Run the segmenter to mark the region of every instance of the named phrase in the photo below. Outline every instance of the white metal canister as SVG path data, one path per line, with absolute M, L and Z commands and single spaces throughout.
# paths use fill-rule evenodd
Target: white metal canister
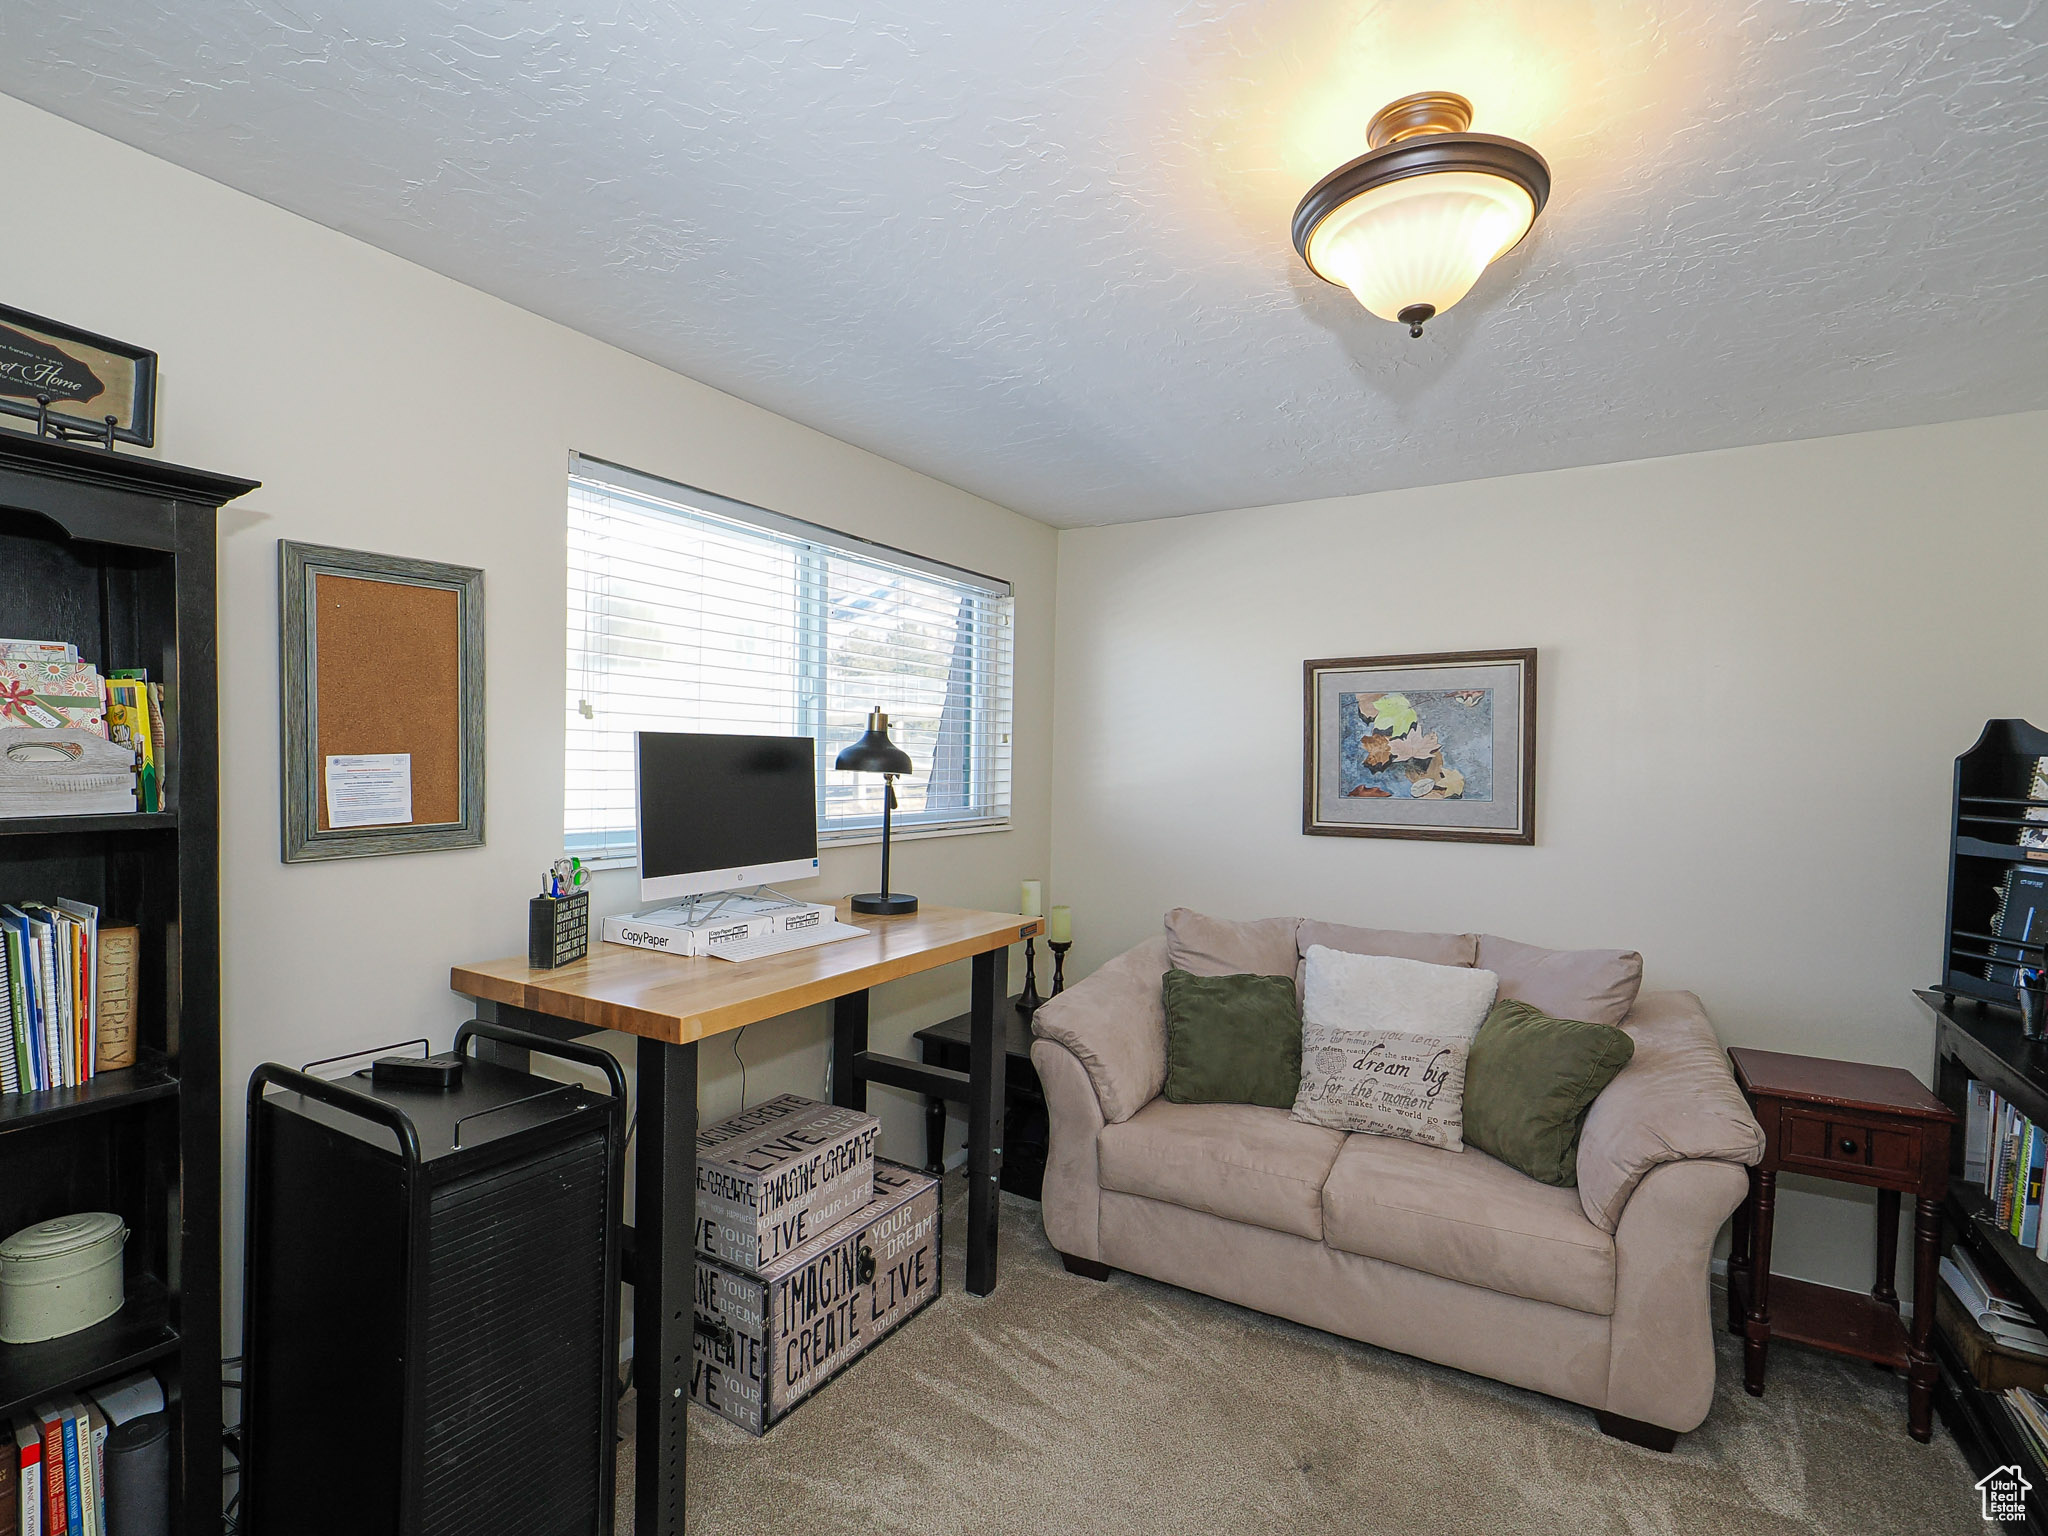
M 128 1231 L 119 1215 L 91 1211 L 55 1218 L 23 1229 L 0 1241 L 0 1342 L 32 1343 L 67 1335 L 107 1319 L 120 1310 L 124 1300 L 123 1252 Z

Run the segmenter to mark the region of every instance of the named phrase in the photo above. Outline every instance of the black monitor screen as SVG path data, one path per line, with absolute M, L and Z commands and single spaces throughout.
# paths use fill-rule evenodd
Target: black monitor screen
M 817 856 L 815 743 L 808 737 L 641 732 L 637 734 L 640 862 L 643 880 L 750 867 Z

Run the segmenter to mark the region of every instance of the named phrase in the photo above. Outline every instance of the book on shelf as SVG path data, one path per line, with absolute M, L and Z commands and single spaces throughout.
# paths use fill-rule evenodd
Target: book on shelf
M 2048 1358 L 2048 1332 L 2043 1331 L 2021 1305 L 1994 1293 L 1961 1247 L 1939 1261 L 1938 1272 L 1944 1285 L 1971 1321 L 1999 1345 L 2025 1354 Z
M 42 1507 L 42 1440 L 39 1426 L 27 1420 L 17 1420 L 13 1426 L 18 1507 L 18 1530 L 21 1536 L 43 1536 Z
M 2012 1387 L 2000 1394 L 2000 1402 L 2036 1461 L 2048 1464 L 2048 1405 L 2040 1395 L 2020 1387 Z
M 110 1536 L 106 1518 L 105 1446 L 111 1427 L 143 1414 L 165 1411 L 163 1384 L 150 1372 L 144 1371 L 94 1387 L 84 1394 L 45 1401 L 10 1426 L 0 1420 L 0 1454 L 11 1434 L 12 1456 L 0 1456 L 17 1495 L 12 1516 L 0 1522 L 0 1536 Z
M 100 948 L 99 913 L 96 906 L 55 897 L 49 901 L 0 905 L 0 1013 L 7 1027 L 0 1039 L 0 1088 L 7 1092 L 28 1092 L 83 1084 L 96 1075 Z
M 1965 1156 L 1963 1177 L 1968 1181 L 1983 1185 L 1988 1169 L 1989 1135 L 1989 1111 L 1993 1091 L 1990 1085 L 1973 1080 L 1968 1081 L 1965 1120 Z
M 2042 968 L 2044 954 L 2043 943 L 2048 940 L 2048 869 L 2017 865 L 2009 867 L 1998 885 L 1990 931 L 2001 941 L 1989 944 L 1992 958 L 1983 969 L 1987 983 L 2017 989 L 2019 967 Z
M 32 1417 L 42 1440 L 41 1456 L 43 1497 L 42 1502 L 44 1536 L 64 1536 L 69 1529 L 67 1490 L 64 1460 L 62 1420 L 58 1405 L 44 1402 L 32 1410 Z
M 104 677 L 67 642 L 0 638 L 0 726 L 37 733 L 22 739 L 38 751 L 6 754 L 0 765 L 0 817 L 160 811 L 165 806 L 169 766 L 161 685 L 149 681 L 145 670 L 117 670 Z
M 2041 825 L 2022 827 L 2017 838 L 2017 845 L 2035 855 L 2048 856 L 2048 803 L 2028 806 L 2023 813 L 2024 821 Z M 2034 757 L 2025 798 L 2031 801 L 2048 802 L 2048 757 Z
M 2048 1141 L 2039 1125 L 2028 1120 L 2022 1132 L 2020 1154 L 2016 1164 L 2014 1206 L 2010 1229 L 2011 1235 L 2024 1247 L 2032 1250 L 2037 1242 L 2042 1192 L 2044 1143 Z

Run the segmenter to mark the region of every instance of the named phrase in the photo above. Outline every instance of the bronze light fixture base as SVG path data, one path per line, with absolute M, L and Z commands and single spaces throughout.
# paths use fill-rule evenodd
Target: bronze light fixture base
M 1422 336 L 1424 323 L 1435 316 L 1437 311 L 1434 305 L 1425 303 L 1406 306 L 1397 313 L 1398 321 L 1408 325 L 1411 338 L 1418 338 Z
M 1470 101 L 1458 94 L 1449 92 L 1421 92 L 1402 97 L 1381 108 L 1368 122 L 1366 133 L 1368 148 L 1375 150 L 1424 134 L 1464 133 L 1470 127 L 1473 111 Z

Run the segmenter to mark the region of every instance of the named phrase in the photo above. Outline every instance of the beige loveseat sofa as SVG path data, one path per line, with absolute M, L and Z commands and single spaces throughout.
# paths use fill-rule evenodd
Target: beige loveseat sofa
M 1638 996 L 1620 1024 L 1636 1041 L 1633 1058 L 1593 1104 L 1580 1142 L 1577 1189 L 1546 1186 L 1469 1146 L 1460 1153 L 1301 1123 L 1283 1109 L 1241 1105 L 1181 1105 L 1160 1097 L 1166 1070 L 1161 980 L 1169 961 L 1163 936 L 1143 943 L 1043 1005 L 1035 1017 L 1032 1054 L 1050 1113 L 1050 1147 L 1043 1187 L 1044 1228 L 1072 1271 L 1101 1280 L 1119 1268 L 1349 1337 L 1589 1406 L 1606 1433 L 1663 1451 L 1707 1416 L 1715 1377 L 1708 1266 L 1717 1231 L 1741 1200 L 1764 1143 L 1697 997 L 1679 991 Z M 1408 955 L 1479 954 L 1476 935 L 1389 935 L 1381 951 Z M 1287 919 L 1259 923 L 1268 945 Z M 1499 952 L 1552 953 L 1490 940 Z

